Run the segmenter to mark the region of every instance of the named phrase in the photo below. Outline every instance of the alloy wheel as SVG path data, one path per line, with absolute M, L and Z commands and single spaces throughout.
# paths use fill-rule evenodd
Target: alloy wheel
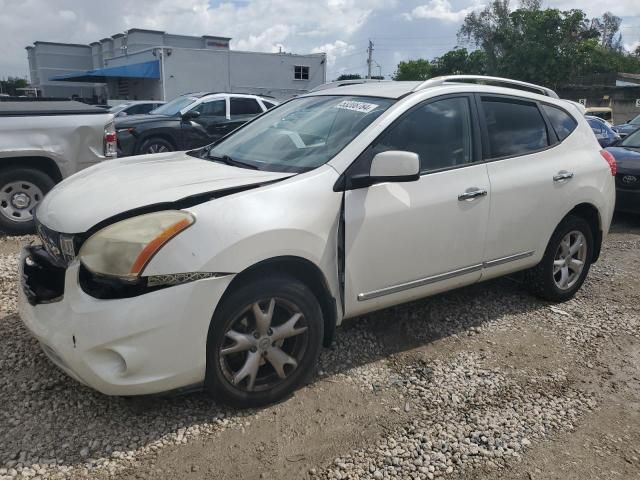
M 226 380 L 237 389 L 247 392 L 254 392 L 268 390 L 285 381 L 303 360 L 308 344 L 308 328 L 303 315 L 298 307 L 291 302 L 280 298 L 271 298 L 248 305 L 227 325 L 224 341 L 219 351 L 219 356 L 222 372 Z
M 575 230 L 566 234 L 561 241 L 556 251 L 553 264 L 553 276 L 555 284 L 560 290 L 567 290 L 573 287 L 580 278 L 585 266 L 588 248 L 586 239 L 582 232 Z
M 0 213 L 13 222 L 28 222 L 33 220 L 33 215 L 35 208 L 44 196 L 40 188 L 33 183 L 26 181 L 14 181 L 3 186 L 0 190 Z
M 152 143 L 147 149 L 147 153 L 151 154 L 158 153 L 163 153 L 171 151 L 165 146 L 165 145 L 157 143 Z

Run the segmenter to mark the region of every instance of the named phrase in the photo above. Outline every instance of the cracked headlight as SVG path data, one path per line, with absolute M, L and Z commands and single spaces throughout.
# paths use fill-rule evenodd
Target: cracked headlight
M 195 222 L 194 216 L 187 212 L 175 210 L 168 210 L 137 216 L 110 225 L 100 230 L 90 237 L 82 246 L 79 253 L 79 257 L 83 265 L 90 271 L 97 274 L 115 276 L 127 280 L 134 280 L 138 277 L 155 254 L 170 240 Z

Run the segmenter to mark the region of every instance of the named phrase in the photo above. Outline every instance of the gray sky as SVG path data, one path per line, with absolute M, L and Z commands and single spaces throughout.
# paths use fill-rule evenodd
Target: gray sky
M 193 0 L 0 0 L 0 79 L 9 76 L 27 76 L 28 70 L 25 47 L 37 40 L 78 43 L 88 43 L 133 27 L 164 30 L 173 33 L 200 35 L 232 36 L 232 48 L 238 50 L 277 51 L 280 46 L 287 52 L 302 53 L 325 51 L 328 55 L 328 78 L 333 79 L 341 73 L 366 73 L 366 44 L 370 38 L 375 43 L 374 60 L 381 66 L 373 71 L 387 76 L 393 73 L 399 60 L 438 56 L 456 45 L 456 33 L 466 13 L 482 7 L 487 0 L 244 0 L 237 1 Z M 547 0 L 544 5 L 564 9 L 581 8 L 591 16 L 600 16 L 606 9 L 623 18 L 622 31 L 624 44 L 630 48 L 640 44 L 640 0 L 618 0 L 612 3 L 593 0 Z

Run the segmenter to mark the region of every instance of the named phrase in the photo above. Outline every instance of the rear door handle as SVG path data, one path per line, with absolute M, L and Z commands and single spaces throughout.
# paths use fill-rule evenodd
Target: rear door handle
M 476 198 L 486 196 L 488 192 L 484 189 L 475 188 L 471 189 L 468 189 L 463 193 L 457 196 L 459 201 L 471 201 Z
M 574 173 L 572 172 L 568 172 L 563 170 L 563 171 L 558 172 L 553 178 L 554 182 L 561 182 L 572 179 L 574 177 Z

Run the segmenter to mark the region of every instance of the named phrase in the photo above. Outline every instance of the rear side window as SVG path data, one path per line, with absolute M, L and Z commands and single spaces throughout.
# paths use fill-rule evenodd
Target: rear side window
M 249 98 L 236 98 L 232 97 L 230 100 L 230 112 L 231 116 L 238 115 L 244 115 L 257 114 L 262 113 L 262 110 L 258 103 L 255 99 Z
M 562 109 L 548 105 L 541 106 L 544 110 L 560 141 L 562 141 L 570 135 L 574 131 L 577 126 L 577 122 L 574 118 L 564 111 Z
M 276 104 L 266 100 L 263 100 L 263 103 L 268 110 L 276 106 Z
M 544 148 L 549 145 L 548 135 L 545 122 L 538 108 L 536 103 L 489 97 L 482 97 L 482 104 L 489 137 L 490 158 L 524 155 Z

